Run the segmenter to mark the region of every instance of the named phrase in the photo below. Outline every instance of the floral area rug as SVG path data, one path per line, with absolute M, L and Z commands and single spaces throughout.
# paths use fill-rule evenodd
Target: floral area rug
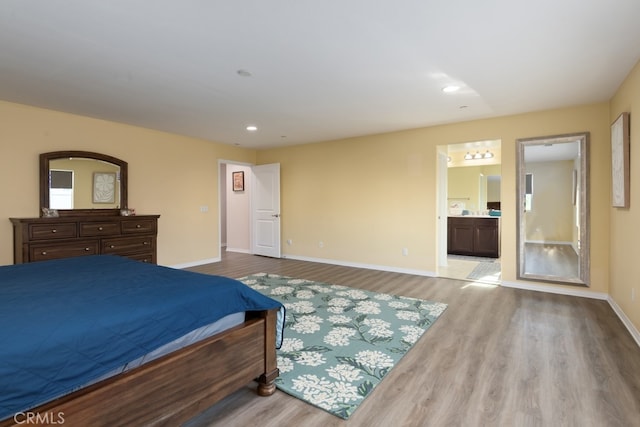
M 346 420 L 393 367 L 445 310 L 446 304 L 406 297 L 378 293 L 336 285 L 263 273 L 238 279 L 252 288 L 283 303 L 286 308 L 286 315 L 283 346 L 278 350 L 277 359 L 280 375 L 276 380 L 276 387 L 291 395 L 327 411 Z

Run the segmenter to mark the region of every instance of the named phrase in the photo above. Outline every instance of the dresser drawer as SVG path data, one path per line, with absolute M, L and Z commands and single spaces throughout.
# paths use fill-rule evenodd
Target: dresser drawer
M 127 258 L 133 259 L 141 262 L 150 263 L 155 263 L 155 257 L 153 253 L 149 252 L 149 253 L 134 254 L 126 255 Z
M 88 255 L 94 255 L 99 253 L 99 242 L 96 240 L 91 240 L 87 241 L 79 241 L 55 244 L 30 245 L 29 256 L 31 262 L 36 261 L 40 261 L 63 258 Z
M 135 220 L 123 220 L 121 224 L 122 232 L 124 234 L 137 234 L 141 233 L 150 234 L 156 234 L 157 222 L 156 220 L 148 219 L 150 220 L 140 219 Z
M 155 237 L 151 236 L 145 236 L 141 237 L 118 238 L 108 239 L 102 239 L 102 254 L 124 254 L 140 252 L 155 252 Z
M 115 235 L 120 235 L 120 224 L 117 222 L 80 222 L 80 237 L 87 237 Z
M 29 240 L 39 240 L 60 239 L 75 238 L 77 235 L 77 226 L 75 222 L 65 223 L 60 222 L 52 224 L 29 224 L 28 228 L 29 232 Z

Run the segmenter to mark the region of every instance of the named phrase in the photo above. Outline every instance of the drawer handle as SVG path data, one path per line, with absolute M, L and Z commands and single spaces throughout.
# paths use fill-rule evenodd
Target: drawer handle
M 48 252 L 45 251 L 41 252 L 41 255 L 47 255 L 47 253 Z
M 144 240 L 143 245 L 149 245 L 150 243 L 146 241 L 145 242 Z
M 115 248 L 115 245 L 110 245 L 110 247 L 111 249 Z
M 136 228 L 141 228 L 141 226 L 142 225 L 138 224 L 137 223 Z
M 51 229 L 52 233 L 57 233 L 57 229 L 52 229 L 52 231 Z
M 90 252 L 90 248 L 88 247 L 87 246 L 84 250 L 88 252 L 89 250 Z
M 99 229 L 97 230 L 102 231 L 103 229 L 103 227 L 101 226 L 97 228 Z

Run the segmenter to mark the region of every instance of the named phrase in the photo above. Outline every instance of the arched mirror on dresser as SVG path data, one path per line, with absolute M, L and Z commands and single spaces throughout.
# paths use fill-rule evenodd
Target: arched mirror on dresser
M 126 161 L 104 154 L 85 151 L 58 151 L 40 154 L 40 205 L 41 211 L 54 210 L 62 215 L 83 214 L 89 212 L 94 215 L 102 212 L 108 214 L 128 208 L 127 195 L 128 165 Z
M 589 265 L 589 132 L 564 135 L 519 139 L 516 142 L 518 180 L 517 185 L 518 200 L 517 213 L 518 235 L 518 279 L 588 286 L 590 276 Z
M 123 256 L 145 262 L 156 263 L 157 245 L 158 215 L 136 215 L 128 206 L 128 165 L 126 161 L 105 154 L 83 151 L 55 151 L 41 154 L 39 183 L 40 205 L 40 216 L 28 218 L 10 218 L 14 229 L 14 264 L 79 256 L 109 254 Z

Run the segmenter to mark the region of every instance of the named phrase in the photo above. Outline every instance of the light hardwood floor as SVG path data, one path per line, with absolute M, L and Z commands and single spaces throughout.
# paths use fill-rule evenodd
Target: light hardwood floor
M 603 301 L 508 288 L 475 286 L 470 282 L 386 272 L 232 253 L 227 253 L 221 262 L 193 268 L 190 270 L 238 278 L 253 273 L 266 272 L 449 303 L 448 309 L 405 356 L 346 422 L 280 391 L 269 397 L 257 397 L 254 384 L 248 385 L 189 422 L 188 427 L 219 426 L 272 426 L 276 427 L 387 426 L 640 426 L 640 349 L 608 304 Z

